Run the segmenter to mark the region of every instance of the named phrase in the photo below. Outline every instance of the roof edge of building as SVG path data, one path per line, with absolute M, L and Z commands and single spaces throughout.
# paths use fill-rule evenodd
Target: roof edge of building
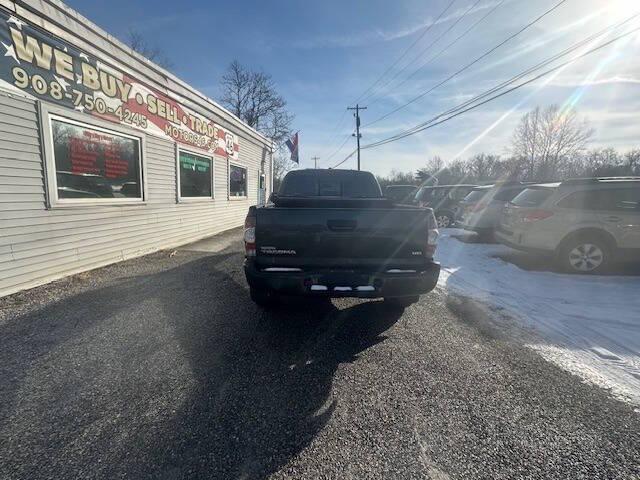
M 146 68 L 165 80 L 169 80 L 197 97 L 205 104 L 200 107 L 209 110 L 253 137 L 260 142 L 270 147 L 273 152 L 274 145 L 272 140 L 248 125 L 233 113 L 174 74 L 163 68 L 132 49 L 124 43 L 90 20 L 60 0 L 1 0 L 0 5 L 11 10 L 11 4 L 15 5 L 13 11 L 20 16 L 20 12 L 15 6 L 23 8 L 42 17 L 70 35 L 77 37 L 77 33 L 69 30 L 66 26 L 55 20 L 47 11 L 47 7 L 55 9 L 82 24 L 100 38 Z M 157 83 L 157 80 L 151 79 L 147 73 L 133 65 L 114 59 L 118 62 L 125 63 L 127 67 L 146 78 L 148 82 Z M 168 83 L 162 86 L 177 95 L 182 96 L 179 92 L 174 91 Z M 113 58 L 112 54 L 97 45 L 95 46 L 107 56 Z

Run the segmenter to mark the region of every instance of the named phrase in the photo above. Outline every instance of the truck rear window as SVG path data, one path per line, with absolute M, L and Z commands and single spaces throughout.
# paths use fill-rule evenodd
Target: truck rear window
M 279 196 L 284 197 L 332 197 L 355 198 L 381 198 L 382 196 L 380 188 L 374 176 L 367 172 L 338 171 L 320 172 L 291 172 L 285 177 L 279 192 Z
M 550 188 L 527 188 L 519 194 L 512 200 L 512 204 L 521 207 L 535 207 L 539 206 L 548 198 L 553 194 L 554 190 Z

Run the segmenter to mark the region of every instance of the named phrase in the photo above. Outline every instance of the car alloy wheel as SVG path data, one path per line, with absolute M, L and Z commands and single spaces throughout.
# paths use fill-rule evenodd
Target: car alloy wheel
M 436 218 L 438 228 L 447 228 L 451 225 L 451 220 L 449 216 L 447 215 L 438 215 Z
M 590 272 L 595 270 L 601 266 L 604 260 L 604 251 L 597 245 L 589 243 L 577 244 L 569 253 L 569 263 L 574 270 L 582 272 Z

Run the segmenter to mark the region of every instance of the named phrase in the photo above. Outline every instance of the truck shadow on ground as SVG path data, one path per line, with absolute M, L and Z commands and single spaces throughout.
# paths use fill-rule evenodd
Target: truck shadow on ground
M 335 372 L 340 364 L 357 361 L 358 354 L 385 339 L 384 332 L 400 318 L 403 311 L 386 307 L 379 302 L 359 304 L 340 311 L 329 301 L 301 299 L 288 299 L 277 308 L 265 311 L 250 303 L 245 286 L 222 270 L 213 271 L 219 293 L 215 311 L 190 316 L 190 325 L 181 322 L 178 310 L 172 317 L 179 320 L 174 327 L 200 386 L 198 395 L 191 399 L 190 408 L 177 415 L 168 431 L 173 433 L 172 445 L 182 445 L 183 452 L 175 458 L 195 458 L 205 462 L 166 468 L 165 472 L 175 471 L 181 479 L 187 471 L 199 470 L 200 474 L 225 478 L 260 478 L 277 470 L 308 445 L 329 420 L 336 406 L 336 400 L 331 397 L 331 387 Z M 225 332 L 225 339 L 206 334 L 213 325 Z M 182 444 L 180 439 L 190 435 L 194 440 Z M 210 355 L 222 347 L 224 354 Z M 194 324 L 205 337 L 193 331 Z M 168 308 L 181 302 L 169 302 Z M 204 289 L 203 296 L 211 294 Z M 160 453 L 158 461 L 166 456 Z
M 106 287 L 82 293 L 5 324 L 0 330 L 3 346 L 3 362 L 0 460 L 16 478 L 37 478 L 49 475 L 73 479 L 90 470 L 95 478 L 262 478 L 282 467 L 313 440 L 328 422 L 337 404 L 330 394 L 335 373 L 340 364 L 357 361 L 358 354 L 387 338 L 384 334 L 401 316 L 403 312 L 374 301 L 340 309 L 330 302 L 293 301 L 274 311 L 262 311 L 250 302 L 239 266 L 242 258 L 236 253 L 227 251 L 215 256 L 204 257 L 160 273 L 128 278 Z

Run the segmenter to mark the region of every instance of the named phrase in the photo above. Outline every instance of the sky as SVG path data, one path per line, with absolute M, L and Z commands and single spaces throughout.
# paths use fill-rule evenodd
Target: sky
M 601 30 L 640 12 L 638 0 L 567 0 L 549 14 L 441 86 L 435 86 L 489 51 L 561 1 L 557 0 L 373 0 L 274 1 L 132 0 L 70 0 L 66 3 L 121 40 L 133 28 L 171 61 L 173 73 L 213 99 L 220 98 L 219 80 L 232 59 L 270 74 L 295 117 L 294 128 L 300 131 L 301 168 L 314 166 L 311 157 L 320 156 L 319 167 L 332 167 L 355 150 L 354 117 L 345 108 L 358 102 L 368 107 L 362 114 L 362 145 L 381 140 L 434 117 Z M 362 168 L 384 176 L 392 170 L 414 171 L 436 154 L 447 162 L 481 152 L 507 155 L 513 130 L 521 116 L 534 107 L 555 104 L 574 108 L 595 129 L 589 147 L 615 147 L 622 151 L 640 147 L 640 60 L 640 37 L 635 33 L 552 74 L 470 112 L 405 139 L 362 151 Z M 640 25 L 640 17 L 632 19 L 625 27 L 584 46 L 568 59 Z M 356 168 L 355 155 L 340 165 L 344 168 Z M 424 95 L 406 107 L 402 106 L 420 95 Z M 397 108 L 398 112 L 377 120 Z

